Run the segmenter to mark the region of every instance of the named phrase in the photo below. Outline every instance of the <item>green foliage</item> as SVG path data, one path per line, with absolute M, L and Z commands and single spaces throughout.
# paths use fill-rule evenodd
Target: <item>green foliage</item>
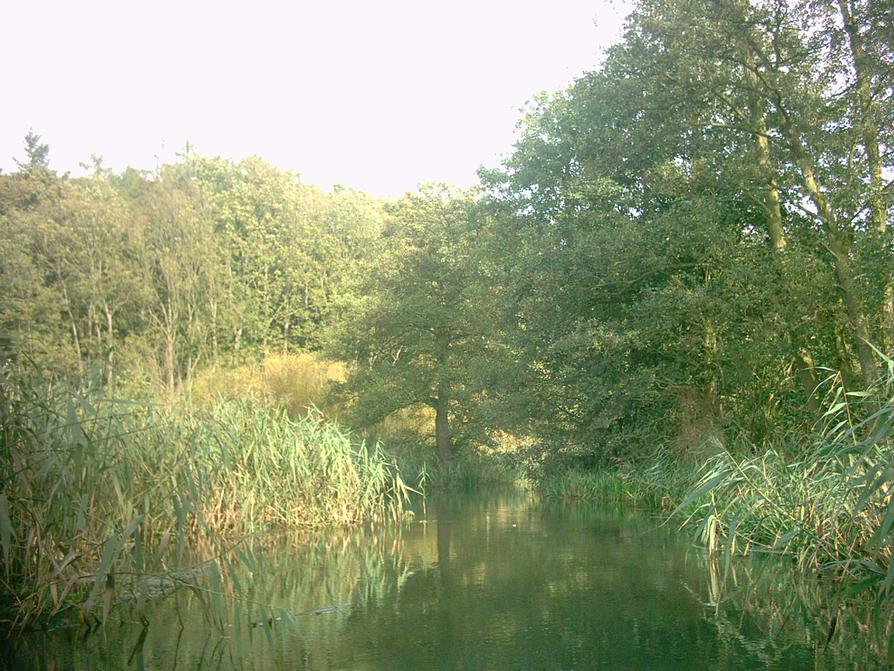
M 842 27 L 839 14 L 849 7 L 858 37 L 873 34 L 872 50 L 890 51 L 891 41 L 873 32 L 869 3 L 808 4 L 724 1 L 672 3 L 641 1 L 629 17 L 623 41 L 612 49 L 602 67 L 579 78 L 569 89 L 534 101 L 522 122 L 520 139 L 503 169 L 481 175 L 499 221 L 494 254 L 503 256 L 505 334 L 518 366 L 509 376 L 523 393 L 511 395 L 510 415 L 533 420 L 533 431 L 549 444 L 589 449 L 601 464 L 648 455 L 657 443 L 680 454 L 699 453 L 705 440 L 767 444 L 785 427 L 806 429 L 817 418 L 816 364 L 841 370 L 851 391 L 867 386 L 876 373 L 869 341 L 894 346 L 890 190 L 882 189 L 876 173 L 892 170 L 891 155 L 877 149 L 892 132 L 890 71 L 864 56 Z M 873 96 L 860 98 L 860 81 L 868 81 Z
M 428 406 L 433 410 L 439 451 L 442 461 L 448 461 L 456 434 L 467 439 L 470 430 L 476 428 L 470 419 L 487 395 L 499 347 L 486 328 L 493 320 L 486 264 L 479 255 L 484 224 L 473 194 L 454 192 L 434 184 L 415 195 L 408 195 L 388 208 L 391 218 L 385 230 L 381 254 L 355 293 L 361 298 L 346 311 L 333 340 L 332 353 L 353 364 L 342 393 L 352 401 L 352 420 L 359 426 L 370 427 L 398 411 L 415 406 Z
M 27 171 L 44 170 L 49 168 L 49 146 L 45 143 L 40 142 L 41 138 L 31 130 L 27 134 L 24 141 L 25 143 L 26 161 L 15 161 L 20 169 Z
M 188 155 L 180 163 L 162 166 L 152 175 L 129 170 L 119 176 L 100 170 L 83 179 L 59 178 L 43 165 L 0 177 L 0 241 L 10 254 L 0 267 L 0 286 L 6 298 L 0 306 L 0 329 L 11 336 L 13 352 L 53 371 L 76 378 L 89 368 L 99 370 L 107 385 L 153 386 L 173 393 L 187 385 L 199 369 L 293 348 L 319 348 L 321 326 L 361 265 L 374 254 L 383 218 L 383 204 L 372 197 L 342 188 L 330 193 L 299 183 L 295 177 L 254 158 L 239 163 Z

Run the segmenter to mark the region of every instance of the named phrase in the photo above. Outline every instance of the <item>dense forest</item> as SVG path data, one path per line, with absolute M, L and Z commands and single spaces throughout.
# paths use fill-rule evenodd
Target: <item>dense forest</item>
M 461 455 L 484 449 L 513 452 L 528 468 L 644 471 L 657 463 L 686 469 L 722 454 L 726 465 L 706 483 L 741 498 L 741 479 L 724 479 L 732 467 L 772 450 L 786 468 L 809 455 L 812 476 L 851 477 L 854 453 L 817 464 L 814 445 L 847 442 L 864 456 L 862 478 L 839 496 L 854 498 L 851 536 L 867 539 L 882 575 L 889 565 L 891 519 L 877 538 L 871 521 L 885 518 L 894 417 L 890 394 L 894 378 L 894 193 L 894 4 L 888 0 L 806 1 L 640 0 L 603 64 L 560 91 L 541 95 L 524 109 L 514 150 L 502 165 L 480 170 L 480 185 L 467 191 L 433 183 L 392 201 L 345 188 L 323 191 L 257 158 L 236 162 L 184 152 L 179 161 L 151 172 L 106 170 L 98 158 L 85 178 L 54 172 L 48 145 L 29 133 L 17 172 L 0 175 L 0 330 L 8 374 L 73 384 L 86 379 L 109 395 L 187 403 L 198 379 L 278 356 L 306 355 L 341 368 L 313 401 L 357 431 L 372 431 L 397 417 L 418 422 L 415 449 L 436 456 L 442 468 Z M 770 529 L 763 518 L 748 530 L 750 543 L 776 544 L 789 519 Z M 812 558 L 838 557 L 855 546 L 817 543 Z M 6 521 L 4 552 L 25 532 Z M 843 499 L 827 499 L 817 519 L 797 522 L 807 528 Z M 718 538 L 737 526 L 717 514 Z

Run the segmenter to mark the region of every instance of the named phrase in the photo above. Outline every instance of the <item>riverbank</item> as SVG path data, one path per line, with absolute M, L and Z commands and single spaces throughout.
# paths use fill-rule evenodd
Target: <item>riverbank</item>
M 661 510 L 679 525 L 689 528 L 712 555 L 727 557 L 760 553 L 789 557 L 805 575 L 820 575 L 845 579 L 851 592 L 874 588 L 889 596 L 894 582 L 894 563 L 890 560 L 894 543 L 894 500 L 891 487 L 894 480 L 894 367 L 888 359 L 889 373 L 867 391 L 845 392 L 842 388 L 831 395 L 827 408 L 813 432 L 761 448 L 750 444 L 713 445 L 713 455 L 699 464 L 659 451 L 649 461 L 594 470 L 573 469 L 552 473 L 535 482 L 538 489 L 548 496 L 566 499 L 581 499 L 611 505 L 632 505 Z
M 228 588 L 224 559 L 243 538 L 277 529 L 302 529 L 402 516 L 410 488 L 378 445 L 366 445 L 335 424 L 312 412 L 299 420 L 252 400 L 219 401 L 203 408 L 180 406 L 170 409 L 153 404 L 107 398 L 100 390 L 48 385 L 5 369 L 0 384 L 0 441 L 0 541 L 5 567 L 0 605 L 9 624 L 22 626 L 74 610 L 83 621 L 106 618 L 122 586 L 149 576 L 163 576 L 209 560 L 218 562 L 212 572 L 221 588 Z

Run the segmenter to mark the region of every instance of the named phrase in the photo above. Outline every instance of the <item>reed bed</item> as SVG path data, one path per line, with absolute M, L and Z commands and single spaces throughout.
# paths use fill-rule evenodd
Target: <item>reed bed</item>
M 200 410 L 167 410 L 150 405 L 108 399 L 96 390 L 75 390 L 38 384 L 5 369 L 0 379 L 0 546 L 4 564 L 0 580 L 0 603 L 5 619 L 19 626 L 73 610 L 88 618 L 101 611 L 103 619 L 126 590 L 152 576 L 151 585 L 165 584 L 207 570 L 220 581 L 218 559 L 248 534 L 286 528 L 310 528 L 401 515 L 410 490 L 378 445 L 368 446 L 313 412 L 298 420 L 251 400 L 221 401 Z
M 510 455 L 483 447 L 466 445 L 453 454 L 448 464 L 442 464 L 431 446 L 424 444 L 420 439 L 416 444 L 401 444 L 387 443 L 387 454 L 398 464 L 400 472 L 417 487 L 422 490 L 443 489 L 469 491 L 493 485 L 518 483 L 522 477 L 521 471 Z
M 888 373 L 872 388 L 860 392 L 845 391 L 837 377 L 831 378 L 832 391 L 823 421 L 814 436 L 806 438 L 803 444 L 749 455 L 740 451 L 723 450 L 706 464 L 699 480 L 675 510 L 693 527 L 712 553 L 726 557 L 757 552 L 789 556 L 804 573 L 831 575 L 846 578 L 852 592 L 872 587 L 890 595 L 894 584 L 894 565 L 891 561 L 894 525 L 894 364 L 890 358 L 884 358 Z
M 629 502 L 635 499 L 635 493 L 630 491 L 625 477 L 621 472 L 605 470 L 592 471 L 577 469 L 571 469 L 559 475 L 555 475 L 537 483 L 539 490 L 548 497 L 566 500 L 582 500 L 596 502 L 608 505 L 615 505 Z
M 533 486 L 547 497 L 568 500 L 583 500 L 611 506 L 628 506 L 670 511 L 693 484 L 691 469 L 682 467 L 675 457 L 666 450 L 660 449 L 654 452 L 648 460 L 640 463 L 592 468 L 573 467 L 552 471 L 542 476 L 529 468 L 527 477 Z

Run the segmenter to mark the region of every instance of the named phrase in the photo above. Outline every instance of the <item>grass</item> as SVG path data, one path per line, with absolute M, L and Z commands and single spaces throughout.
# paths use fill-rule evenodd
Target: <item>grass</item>
M 511 456 L 483 447 L 466 445 L 456 450 L 446 466 L 440 462 L 433 446 L 424 444 L 421 439 L 416 442 L 394 443 L 386 443 L 386 449 L 389 456 L 398 466 L 401 473 L 418 488 L 423 490 L 438 489 L 472 490 L 488 485 L 500 483 L 504 484 L 518 482 L 521 475 Z
M 566 500 L 583 500 L 596 502 L 607 505 L 615 505 L 639 502 L 640 492 L 632 486 L 627 474 L 618 470 L 592 470 L 570 469 L 560 475 L 556 474 L 538 483 L 539 490 L 548 497 Z
M 251 400 L 218 401 L 202 409 L 171 410 L 105 398 L 101 392 L 43 385 L 4 369 L 0 373 L 0 550 L 4 559 L 0 585 L 0 602 L 13 624 L 20 626 L 75 609 L 84 618 L 106 616 L 124 590 L 151 574 L 183 575 L 184 567 L 215 562 L 244 536 L 272 529 L 300 529 L 401 515 L 409 491 L 395 466 L 386 459 L 379 445 L 369 446 L 312 412 L 299 419 Z M 216 562 L 211 573 L 223 571 Z
M 541 458 L 529 459 L 525 468 L 526 478 L 533 487 L 547 497 L 568 500 L 584 500 L 610 506 L 627 506 L 660 510 L 670 510 L 678 503 L 692 484 L 692 469 L 682 466 L 677 457 L 666 450 L 658 449 L 649 458 L 633 463 L 588 467 L 559 457 L 559 463 L 544 463 Z
M 569 500 L 585 500 L 611 506 L 627 506 L 660 510 L 671 510 L 684 494 L 691 483 L 691 471 L 672 463 L 666 452 L 660 451 L 653 456 L 654 461 L 648 466 L 641 464 L 604 467 L 595 470 L 576 467 L 541 478 L 534 478 L 532 485 L 547 497 Z

